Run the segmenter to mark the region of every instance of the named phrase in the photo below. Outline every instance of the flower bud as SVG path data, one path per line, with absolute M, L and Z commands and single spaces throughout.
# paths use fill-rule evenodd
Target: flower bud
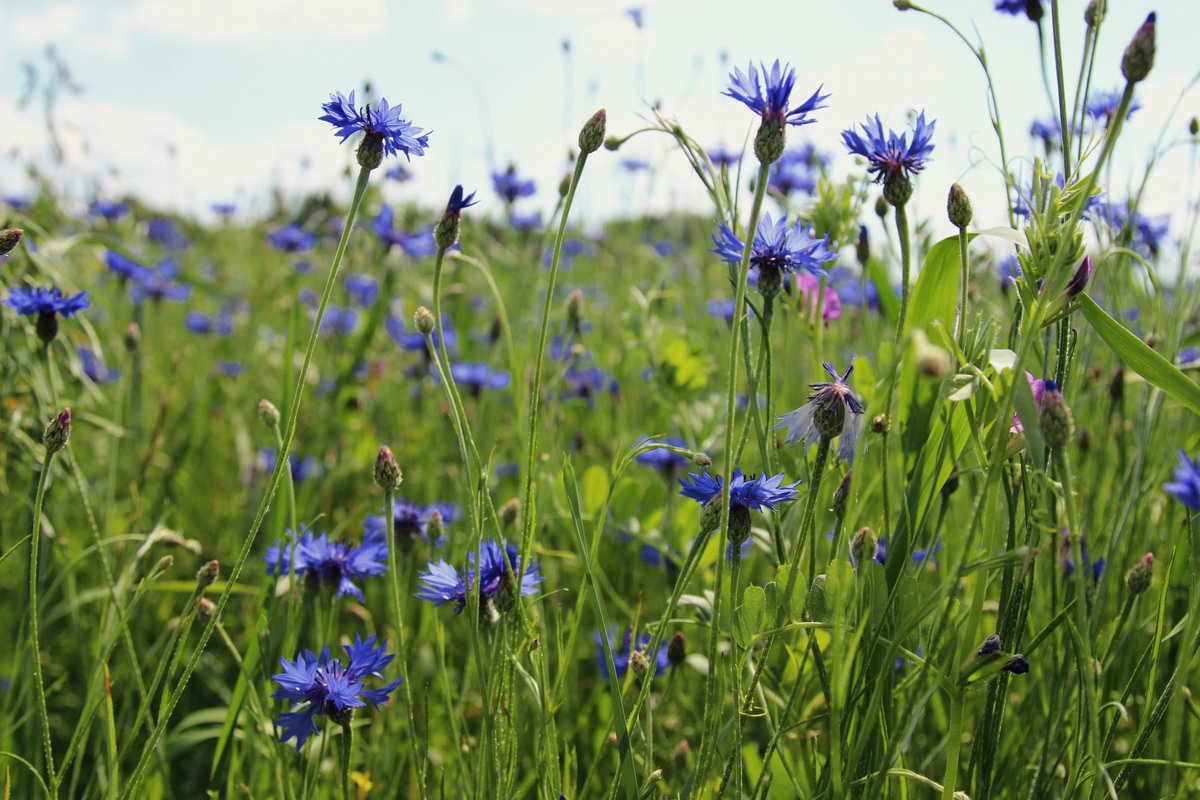
M 71 412 L 69 408 L 65 408 L 49 423 L 44 432 L 43 443 L 48 454 L 56 453 L 66 446 L 70 438 L 72 425 L 71 418 Z
M 692 460 L 696 465 L 704 469 L 711 467 L 713 463 L 711 457 L 705 453 L 697 451 L 693 453 Z
M 600 109 L 586 122 L 580 132 L 578 139 L 578 144 L 582 153 L 589 154 L 599 149 L 604 142 L 606 125 L 606 113 L 604 109 Z
M 893 4 L 896 9 L 900 11 L 904 11 L 912 9 L 912 4 L 911 0 L 893 0 Z
M 215 611 L 215 604 L 207 598 L 201 597 L 197 606 L 197 613 L 200 620 L 206 622 L 211 619 Z
M 741 545 L 751 536 L 751 519 L 749 510 L 746 506 L 735 504 L 730 507 L 728 538 L 733 547 L 733 557 L 740 557 L 741 551 Z
M 1065 446 L 1070 440 L 1074 432 L 1074 422 L 1073 417 L 1055 381 L 1046 380 L 1041 405 L 1041 411 L 1040 422 L 1044 439 L 1047 446 L 1053 448 L 1059 448 Z
M 905 175 L 901 173 L 892 176 L 885 180 L 883 191 L 883 197 L 891 206 L 901 206 L 906 204 L 911 197 L 913 192 L 912 181 Z
M 498 513 L 502 525 L 507 526 L 515 525 L 520 517 L 522 503 L 519 498 L 512 498 L 501 506 Z
M 584 298 L 581 289 L 575 288 L 568 297 L 566 303 L 566 311 L 569 328 L 578 336 L 582 331 L 582 314 Z
M 127 350 L 132 351 L 137 350 L 140 345 L 141 339 L 140 327 L 135 322 L 131 322 L 127 327 L 124 333 L 123 340 L 125 346 Z
M 690 762 L 691 756 L 690 746 L 687 740 L 683 738 L 674 749 L 672 753 L 672 760 L 674 764 L 681 772 L 686 769 Z
M 1026 15 L 1029 20 L 1036 23 L 1040 21 L 1044 15 L 1044 10 L 1042 6 L 1041 0 L 1026 0 Z
M 1118 367 L 1115 371 L 1109 384 L 1108 391 L 1110 397 L 1113 403 L 1118 405 L 1123 402 L 1124 394 L 1124 372 L 1122 368 Z
M 959 184 L 953 183 L 949 191 L 947 206 L 948 217 L 952 224 L 961 229 L 969 225 L 973 217 L 973 209 L 969 197 Z
M 1025 657 L 1020 653 L 1009 658 L 1001 668 L 1002 671 L 1014 674 L 1025 674 L 1029 672 L 1029 665 Z
M 201 588 L 212 585 L 217 579 L 219 575 L 219 562 L 215 559 L 207 562 L 200 567 L 196 574 L 197 586 Z
M 464 196 L 464 191 L 462 185 L 456 185 L 449 199 L 445 210 L 434 231 L 434 239 L 437 246 L 441 249 L 447 249 L 458 241 L 461 228 L 461 213 L 464 209 L 477 203 L 474 192 Z
M 413 319 L 414 325 L 419 332 L 424 335 L 429 335 L 434 331 L 436 323 L 432 313 L 426 306 L 421 306 L 415 311 Z
M 778 116 L 764 116 L 757 132 L 754 144 L 755 155 L 762 164 L 771 164 L 779 160 L 783 153 L 786 143 L 786 118 Z
M 1188 131 L 1191 136 L 1196 137 L 1200 132 L 1200 118 L 1194 117 L 1189 121 Z
M 649 670 L 649 661 L 646 655 L 640 650 L 635 649 L 630 653 L 629 666 L 635 676 L 640 679 L 645 677 Z
M 890 423 L 885 415 L 876 415 L 871 422 L 871 432 L 878 434 L 882 434 L 888 432 L 890 429 Z
M 874 559 L 878 545 L 878 536 L 868 527 L 862 527 L 852 536 L 851 549 L 855 561 L 860 564 Z
M 572 179 L 572 172 L 566 172 L 560 182 L 558 189 L 559 198 L 565 198 L 569 192 Z
M 1122 75 L 1131 83 L 1136 83 L 1145 79 L 1153 67 L 1155 54 L 1155 32 L 1156 14 L 1151 12 L 1136 33 L 1124 53 L 1121 64 Z
M 367 133 L 359 144 L 356 153 L 358 164 L 366 170 L 372 170 L 378 167 L 382 162 L 384 151 L 383 135 L 379 133 Z M 369 107 L 367 113 L 371 113 Z
M 432 543 L 437 543 L 445 534 L 445 530 L 444 519 L 440 511 L 435 509 L 430 514 L 426 522 L 425 533 L 428 539 Z
M 1084 14 L 1084 18 L 1085 24 L 1089 27 L 1094 27 L 1102 21 L 1106 12 L 1106 0 L 1090 0 L 1085 9 Z
M 686 640 L 683 632 L 676 632 L 668 643 L 667 652 L 668 662 L 674 666 L 679 666 L 685 661 L 686 655 Z
M 4 256 L 13 251 L 20 241 L 23 235 L 23 229 L 0 229 L 0 256 Z
M 721 515 L 721 506 L 723 502 L 723 494 L 718 494 L 705 503 L 702 508 L 699 521 L 701 535 L 707 534 L 719 528 Z
M 1084 257 L 1076 271 L 1065 287 L 1065 295 L 1068 300 L 1073 299 L 1085 290 L 1092 273 L 1092 261 L 1089 255 Z
M 35 325 L 36 332 L 40 340 L 47 345 L 54 341 L 58 333 L 59 327 L 58 317 L 56 313 L 52 311 L 42 311 L 38 313 Z
M 852 472 L 847 472 L 835 491 L 832 502 L 832 510 L 835 516 L 839 520 L 844 519 L 845 515 L 847 502 L 852 478 Z
M 981 646 L 977 651 L 977 655 L 983 656 L 995 654 L 1002 651 L 1002 642 L 1001 637 L 997 634 L 992 634 L 987 637 Z
M 259 401 L 257 409 L 257 414 L 259 419 L 266 428 L 274 430 L 278 425 L 281 417 L 278 408 L 266 398 Z
M 1146 553 L 1139 562 L 1132 567 L 1125 575 L 1125 584 L 1128 591 L 1133 595 L 1137 595 L 1146 591 L 1150 586 L 1152 581 L 1155 558 L 1153 553 Z
M 882 220 L 886 219 L 889 208 L 889 204 L 886 198 L 882 195 L 877 198 L 875 205 L 875 214 Z
M 393 453 L 385 444 L 379 448 L 375 463 L 373 477 L 375 484 L 385 491 L 394 491 L 398 489 L 403 479 L 401 470 Z
M 865 225 L 860 225 L 859 232 L 856 244 L 856 257 L 860 265 L 866 265 L 870 257 L 870 252 L 868 230 Z
M 604 148 L 609 152 L 617 151 L 624 142 L 624 139 L 616 136 L 608 136 L 604 142 Z

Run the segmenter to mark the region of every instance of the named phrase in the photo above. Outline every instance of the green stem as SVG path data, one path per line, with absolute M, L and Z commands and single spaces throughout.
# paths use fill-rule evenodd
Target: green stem
M 966 697 L 963 691 L 957 689 L 950 695 L 950 717 L 947 747 L 947 760 L 942 792 L 942 800 L 953 800 L 962 741 L 963 720 Z
M 352 724 L 349 720 L 342 723 L 342 746 L 340 750 L 341 759 L 341 783 L 343 800 L 350 800 L 351 773 L 353 741 L 354 737 Z
M 122 796 L 126 798 L 137 796 L 150 758 L 155 751 L 173 712 L 184 692 L 234 590 L 282 479 L 284 470 L 289 468 L 288 458 L 298 423 L 300 408 L 321 322 L 329 303 L 343 257 L 369 181 L 370 170 L 362 168 L 359 173 L 350 207 L 313 323 L 287 417 L 287 431 L 270 483 L 260 502 L 257 512 L 213 612 L 200 637 L 169 700 L 165 711 L 147 742 Z
M 731 482 L 734 466 L 734 426 L 737 379 L 737 357 L 741 330 L 740 321 L 745 313 L 748 275 L 752 246 L 768 183 L 770 163 L 760 163 L 750 215 L 746 230 L 745 243 L 735 289 L 735 304 L 727 366 L 727 388 L 723 454 L 724 462 L 723 474 L 726 487 Z M 720 670 L 716 659 L 720 633 L 721 581 L 724 569 L 723 555 L 728 539 L 730 509 L 729 491 L 721 494 L 721 514 L 717 569 L 717 580 L 708 650 L 709 666 L 705 687 L 704 720 L 700 751 L 694 778 L 706 770 L 712 761 L 719 722 L 717 711 L 717 688 Z M 752 404 L 757 398 L 750 398 Z
M 961 351 L 965 354 L 966 350 L 966 335 L 968 307 L 969 262 L 968 253 L 969 241 L 966 228 L 962 227 L 958 229 L 960 257 L 960 289 L 959 312 L 955 327 L 956 331 L 955 337 Z
M 34 679 L 37 697 L 39 719 L 41 724 L 43 745 L 48 781 L 53 797 L 57 797 L 57 790 L 52 743 L 41 662 L 39 635 L 39 614 L 37 593 L 39 576 L 39 558 L 42 511 L 47 478 L 55 454 L 47 449 L 38 480 L 34 509 L 31 540 L 29 590 L 30 634 L 33 653 Z
M 389 560 L 389 579 L 397 642 L 397 656 L 403 693 L 407 709 L 406 720 L 418 781 L 417 785 L 419 797 L 423 800 L 426 796 L 426 760 L 418 749 L 418 741 L 411 690 L 407 667 L 408 654 L 406 648 L 403 618 L 403 605 L 400 587 L 395 534 L 394 503 L 394 492 L 390 487 L 384 490 L 384 514 Z
M 1067 116 L 1066 105 L 1066 95 L 1064 79 L 1059 16 L 1059 0 L 1051 0 L 1052 29 L 1057 85 L 1058 110 L 1060 121 L 1060 136 L 1063 155 L 1063 175 L 1071 176 L 1070 149 L 1071 136 L 1070 125 L 1071 119 Z

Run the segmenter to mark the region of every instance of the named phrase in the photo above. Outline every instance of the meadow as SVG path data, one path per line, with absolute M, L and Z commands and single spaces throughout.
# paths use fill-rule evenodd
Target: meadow
M 1155 14 L 1133 32 L 1120 63 L 1055 61 L 1060 34 L 1094 42 L 1105 22 L 1103 1 L 1060 17 L 1058 3 L 1000 1 L 995 13 L 1044 16 L 1053 114 L 1028 135 L 993 118 L 997 164 L 1023 163 L 1003 173 L 1008 226 L 979 228 L 968 185 L 946 186 L 945 213 L 910 217 L 909 197 L 944 133 L 915 90 L 912 115 L 835 130 L 821 119 L 829 98 L 770 53 L 710 89 L 756 130 L 737 153 L 693 140 L 686 121 L 652 108 L 642 130 L 611 130 L 603 109 L 583 121 L 560 187 L 535 186 L 515 164 L 484 186 L 446 186 L 446 208 L 384 202 L 438 146 L 436 121 L 408 118 L 397 97 L 366 89 L 313 99 L 313 123 L 354 156 L 348 205 L 325 190 L 284 198 L 263 218 L 221 205 L 214 223 L 152 207 L 137 197 L 72 198 L 46 178 L 30 194 L 0 196 L 0 641 L 0 798 L 882 798 L 1200 797 L 1200 542 L 1200 292 L 1195 275 L 1196 191 L 1168 221 L 1142 213 L 1145 181 L 1166 148 L 1200 148 L 1200 123 L 1176 115 L 1140 176 L 1113 175 L 1110 159 L 1145 81 L 1154 81 Z M 670 139 L 712 212 L 612 219 L 593 231 L 571 221 L 594 164 L 644 136 Z M 984 52 L 962 36 L 962 62 L 993 79 Z M 527 212 L 533 194 L 558 198 L 548 219 Z M 832 151 L 857 157 L 848 178 L 828 169 Z M 906 0 L 896 10 L 950 24 Z

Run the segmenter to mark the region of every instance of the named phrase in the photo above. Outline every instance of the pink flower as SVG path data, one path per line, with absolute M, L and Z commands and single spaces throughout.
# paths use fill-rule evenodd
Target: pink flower
M 815 322 L 816 312 L 820 289 L 820 280 L 808 272 L 795 271 L 795 281 L 802 313 L 807 317 L 810 323 Z M 826 328 L 831 321 L 841 318 L 842 309 L 839 297 L 833 289 L 826 285 L 821 306 L 821 316 Z
M 1041 379 L 1035 379 L 1031 373 L 1027 371 L 1025 374 L 1028 381 L 1036 403 L 1040 409 L 1045 387 L 1045 381 Z M 1023 425 L 1018 415 L 1014 411 L 1013 420 L 1013 424 L 1010 428 L 1010 433 L 1023 433 Z

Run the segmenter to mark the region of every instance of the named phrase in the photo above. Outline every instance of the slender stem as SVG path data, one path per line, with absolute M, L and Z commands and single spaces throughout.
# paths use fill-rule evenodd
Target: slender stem
M 426 797 L 426 760 L 418 749 L 418 741 L 411 690 L 407 667 L 408 654 L 406 647 L 403 617 L 403 608 L 397 559 L 397 550 L 395 534 L 394 503 L 394 491 L 389 487 L 384 490 L 384 516 L 389 558 L 389 579 L 397 643 L 397 652 L 402 689 L 407 709 L 406 719 L 411 746 L 418 779 L 418 793 L 421 800 Z
M 354 735 L 351 721 L 342 722 L 342 729 L 341 766 L 341 783 L 343 800 L 350 800 L 352 753 Z
M 894 207 L 894 214 L 901 255 L 902 278 L 901 295 L 901 304 L 895 339 L 895 352 L 892 356 L 897 364 L 900 359 L 899 353 L 905 327 L 910 296 L 911 250 L 908 219 L 906 209 L 906 204 L 901 204 Z M 885 406 L 885 412 L 889 410 L 893 391 L 894 381 L 889 385 L 888 402 Z
M 57 790 L 51 734 L 46 701 L 39 640 L 39 614 L 37 593 L 39 577 L 39 558 L 42 510 L 48 474 L 55 454 L 47 449 L 38 480 L 34 509 L 31 540 L 29 589 L 30 635 L 33 654 L 34 677 L 48 781 L 53 796 L 57 798 Z
M 760 163 L 750 215 L 746 230 L 745 243 L 735 289 L 735 304 L 727 366 L 727 388 L 723 454 L 724 464 L 723 474 L 726 486 L 731 482 L 734 466 L 734 427 L 737 380 L 737 358 L 741 328 L 740 321 L 745 313 L 748 275 L 753 241 L 764 199 L 769 176 L 770 163 Z M 723 555 L 728 539 L 730 508 L 729 491 L 720 494 L 721 515 L 717 570 L 717 580 L 708 650 L 709 666 L 705 687 L 704 724 L 696 775 L 707 769 L 712 760 L 719 723 L 717 716 L 717 688 L 720 670 L 717 661 L 717 647 L 720 635 L 721 580 L 724 569 Z M 757 398 L 750 398 L 752 404 Z
M 1067 114 L 1060 27 L 1058 0 L 1051 0 L 1052 34 L 1054 49 L 1057 88 L 1058 110 L 1060 121 L 1060 136 L 1063 155 L 1063 172 L 1066 177 L 1071 175 L 1070 149 L 1071 137 L 1070 125 L 1071 121 Z
M 571 208 L 588 156 L 588 152 L 580 152 L 575 164 L 564 202 L 554 245 L 540 328 L 527 414 L 526 457 L 522 508 L 522 538 L 519 565 L 528 564 L 533 550 L 533 540 L 536 532 L 535 487 L 535 469 L 539 423 L 540 389 L 549 330 L 549 322 L 564 238 Z
M 328 305 L 342 260 L 369 181 L 370 170 L 363 168 L 359 173 L 350 207 L 313 323 L 287 417 L 287 432 L 270 482 L 261 500 L 253 522 L 230 572 L 224 588 L 171 696 L 165 711 L 145 745 L 142 754 L 126 786 L 122 797 L 129 798 L 137 795 L 147 766 L 168 724 L 170 717 L 182 696 L 233 592 L 280 484 L 285 469 L 289 469 L 288 457 L 298 424 L 299 412 L 321 322 Z
M 963 691 L 957 689 L 950 695 L 950 718 L 947 745 L 947 759 L 942 792 L 942 800 L 953 800 L 962 741 L 963 720 L 966 697 Z
M 960 261 L 961 270 L 960 275 L 960 289 L 959 312 L 956 324 L 956 339 L 960 348 L 965 354 L 966 348 L 966 334 L 968 307 L 969 261 L 968 253 L 969 241 L 966 229 L 964 226 L 958 230 L 959 239 Z

